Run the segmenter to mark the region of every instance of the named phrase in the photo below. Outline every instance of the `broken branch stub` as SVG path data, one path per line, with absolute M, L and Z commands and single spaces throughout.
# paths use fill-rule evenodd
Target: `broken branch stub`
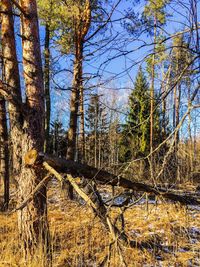
M 33 167 L 33 166 L 42 164 L 43 160 L 43 156 L 39 153 L 38 152 L 36 149 L 31 149 L 33 150 L 28 151 L 25 156 L 24 158 L 24 162 L 26 166 Z

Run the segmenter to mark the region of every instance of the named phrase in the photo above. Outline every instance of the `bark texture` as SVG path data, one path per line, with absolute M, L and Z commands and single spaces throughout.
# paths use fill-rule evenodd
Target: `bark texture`
M 44 148 L 45 152 L 48 152 L 49 144 L 49 139 L 50 123 L 51 107 L 50 88 L 50 32 L 48 24 L 47 24 L 45 28 L 45 41 L 44 60 L 44 78 L 45 96 L 45 143 Z
M 23 159 L 25 154 L 32 148 L 41 149 L 44 144 L 44 116 L 45 112 L 44 103 L 44 88 L 42 72 L 42 65 L 40 48 L 39 31 L 36 0 L 21 0 L 20 5 L 24 12 L 21 15 L 22 40 L 23 56 L 24 76 L 26 89 L 26 102 L 27 114 L 24 116 L 22 142 L 22 153 Z M 33 201 L 21 211 L 19 211 L 18 217 L 20 228 L 21 237 L 23 241 L 26 255 L 31 257 L 36 253 L 37 249 L 42 247 L 43 249 L 48 248 L 48 241 L 49 233 L 47 220 L 46 189 L 44 186 L 35 197 L 34 195 Z M 36 168 L 31 169 L 26 167 L 24 160 L 22 160 L 22 166 L 21 175 L 18 182 L 19 184 L 19 201 L 21 202 L 28 197 L 32 191 L 42 179 L 42 172 Z
M 80 145 L 79 158 L 81 162 L 84 162 L 85 160 L 85 125 L 84 103 L 84 94 L 83 81 L 83 77 L 81 78 L 80 93 L 80 106 L 79 110 L 80 116 L 80 142 L 79 140 Z M 81 71 L 82 73 L 82 70 Z M 81 75 L 82 77 L 82 74 Z
M 5 101 L 1 96 L 0 98 L 0 179 L 3 179 L 4 189 L 4 202 L 3 209 L 6 210 L 8 209 L 9 199 L 9 157 L 8 138 L 8 132 L 6 118 L 6 112 Z
M 76 139 L 77 135 L 78 115 L 79 104 L 80 92 L 80 73 L 82 62 L 81 56 L 82 52 L 82 45 L 78 45 L 77 48 L 75 61 L 74 66 L 73 81 L 71 97 L 70 106 L 70 123 L 68 133 L 68 144 L 67 155 L 67 159 L 73 160 L 75 159 L 76 151 Z
M 1 15 L 2 19 L 1 32 L 2 45 L 3 67 L 3 84 L 4 82 L 3 88 L 9 96 L 10 100 L 14 99 L 15 101 L 8 101 L 8 107 L 10 123 L 11 146 L 12 150 L 13 172 L 13 177 L 15 178 L 19 175 L 21 168 L 21 157 L 22 159 L 21 150 L 22 123 L 22 115 L 20 110 L 22 102 L 21 96 L 20 81 L 18 65 L 16 50 L 14 30 L 14 23 L 13 18 L 11 0 L 2 0 L 1 10 L 3 11 Z M 17 100 L 18 104 L 13 104 Z

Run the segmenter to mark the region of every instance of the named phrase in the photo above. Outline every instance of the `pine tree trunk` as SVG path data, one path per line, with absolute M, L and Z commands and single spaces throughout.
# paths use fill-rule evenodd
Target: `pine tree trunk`
M 150 98 L 151 99 L 150 104 L 150 154 L 151 152 L 150 160 L 150 164 L 151 178 L 153 178 L 154 169 L 153 162 L 153 153 L 152 155 L 153 149 L 153 145 L 154 139 L 153 141 L 154 135 L 154 130 L 153 132 L 154 126 L 154 92 L 155 68 L 155 60 L 156 44 L 155 46 L 156 40 L 156 17 L 154 17 L 154 44 L 152 60 L 152 66 L 151 81 Z
M 175 115 L 176 127 L 178 126 L 180 119 L 180 107 L 181 91 L 181 86 L 179 83 L 177 86 L 177 90 L 175 102 Z M 179 134 L 179 130 L 177 131 L 176 142 L 176 146 L 178 146 L 179 140 L 180 139 Z
M 193 152 L 193 147 L 192 130 L 191 131 L 192 120 L 191 113 L 189 113 L 188 118 L 188 130 L 189 140 L 188 144 L 189 148 L 189 171 L 188 176 L 190 176 L 191 172 L 192 174 L 194 170 L 193 165 L 194 161 Z M 189 80 L 187 84 L 188 88 L 188 107 L 191 106 L 191 99 L 190 101 L 191 95 L 191 81 Z
M 76 43 L 76 50 L 74 66 L 73 77 L 73 81 L 71 97 L 70 108 L 70 123 L 68 133 L 68 144 L 67 155 L 67 159 L 73 160 L 75 159 L 76 149 L 76 139 L 77 131 L 78 119 L 78 115 L 80 96 L 80 89 L 82 77 L 82 59 L 83 47 L 81 42 L 77 42 L 79 43 Z
M 42 173 L 40 169 L 28 168 L 25 164 L 25 156 L 28 151 L 34 148 L 37 149 L 41 149 L 44 144 L 44 115 L 45 111 L 44 104 L 44 86 L 42 72 L 42 65 L 40 47 L 39 30 L 36 1 L 34 0 L 21 0 L 20 3 L 25 15 L 21 14 L 22 41 L 23 55 L 24 76 L 26 89 L 26 103 L 27 113 L 24 117 L 22 143 L 22 167 L 21 176 L 19 180 L 19 202 L 21 202 L 28 197 L 37 184 L 42 180 Z M 43 187 L 30 204 L 18 213 L 18 218 L 21 238 L 24 244 L 24 250 L 26 257 L 30 257 L 30 259 L 37 253 L 39 248 L 42 248 L 45 256 L 48 248 L 49 236 L 47 217 L 46 188 Z
M 195 170 L 197 163 L 197 154 L 198 156 L 197 152 L 198 154 L 197 141 L 198 143 L 197 139 L 198 141 L 197 132 L 197 117 L 198 119 L 197 115 L 197 111 L 195 108 L 194 121 L 194 138 L 193 136 L 194 140 L 194 148 L 193 146 L 194 155 L 193 153 L 194 159 L 193 166 L 194 170 Z
M 8 133 L 6 117 L 6 112 L 5 101 L 1 96 L 0 98 L 0 179 L 4 178 L 3 179 L 4 189 L 4 207 L 3 205 L 4 210 L 7 210 L 8 209 L 9 199 L 9 158 L 8 139 Z
M 98 120 L 98 116 L 97 107 L 95 107 L 95 118 L 94 133 L 94 165 L 96 169 L 97 167 L 97 134 Z
M 173 123 L 173 128 L 176 129 L 179 123 L 180 118 L 180 106 L 181 88 L 181 82 L 179 81 L 177 81 L 177 83 L 174 89 L 174 98 Z M 176 157 L 176 179 L 180 182 L 180 169 L 178 152 L 179 136 L 179 130 L 177 130 L 175 137 L 174 149 L 174 153 Z M 178 49 L 176 50 L 175 59 L 175 71 L 177 78 L 180 71 L 181 66 L 182 68 L 181 59 L 181 54 L 180 49 Z M 182 45 L 182 39 L 180 44 L 177 45 Z
M 82 111 L 82 128 L 83 131 L 82 136 L 82 144 L 84 141 L 84 119 L 83 100 L 84 102 L 83 95 L 83 72 L 82 68 L 83 64 L 83 46 L 85 41 L 85 37 L 88 32 L 90 26 L 91 20 L 91 10 L 90 1 L 86 0 L 83 12 L 80 8 L 78 11 L 79 13 L 78 20 L 74 20 L 74 29 L 75 33 L 74 37 L 75 55 L 73 79 L 71 98 L 70 107 L 70 121 L 68 133 L 68 142 L 67 155 L 67 159 L 74 160 L 77 152 L 77 146 L 76 142 L 77 138 L 78 120 L 78 116 L 79 106 L 81 102 L 81 106 L 80 111 Z M 73 189 L 71 185 L 69 185 L 69 198 L 73 200 Z M 82 97 L 82 100 L 79 98 Z
M 50 152 L 48 151 L 49 147 L 49 139 L 50 123 L 51 107 L 50 88 L 50 33 L 48 23 L 45 28 L 45 41 L 44 60 L 44 76 L 45 94 L 45 141 L 44 148 L 45 152 Z
M 80 96 L 80 88 L 81 82 L 82 76 L 81 78 L 82 72 L 82 43 L 77 42 L 76 45 L 76 51 L 74 67 L 72 93 L 71 92 L 70 113 L 70 121 L 68 133 L 68 140 L 67 155 L 67 159 L 71 160 L 75 160 L 75 158 L 77 151 L 77 146 L 76 142 L 77 138 L 78 120 L 78 115 Z M 68 193 L 69 199 L 73 200 L 73 188 L 69 183 L 68 188 Z
M 80 90 L 80 147 L 81 157 L 81 161 L 82 163 L 85 162 L 85 129 L 84 112 L 84 97 L 83 82 L 82 83 Z
M 154 84 L 155 68 L 155 55 L 153 55 L 152 65 L 152 69 L 151 78 L 152 79 L 151 83 L 150 98 L 151 98 L 150 105 L 150 149 L 152 153 L 153 150 L 153 133 L 154 119 L 153 115 L 154 109 Z M 155 53 L 155 48 L 154 51 Z
M 165 92 L 167 92 L 168 79 L 170 79 L 167 77 L 170 77 L 170 68 L 171 70 L 170 66 L 169 68 L 166 75 L 164 73 L 164 64 L 163 62 L 162 73 L 162 97 L 163 95 L 162 103 L 162 136 L 161 141 L 165 140 L 166 136 L 166 101 Z M 166 80 L 166 85 L 165 83 Z
M 8 94 L 12 95 L 17 100 L 19 104 L 22 102 L 21 95 L 20 82 L 18 64 L 16 52 L 15 40 L 14 29 L 14 23 L 12 13 L 12 6 L 10 0 L 2 0 L 2 4 L 1 8 L 3 12 L 1 13 L 2 21 L 1 31 L 2 39 L 2 44 L 3 66 L 3 71 L 4 87 Z M 12 102 L 8 102 L 8 108 L 10 123 L 10 128 L 12 155 L 12 161 L 13 171 L 12 175 L 15 180 L 20 173 L 21 169 L 21 147 L 22 125 L 22 116 L 18 106 L 14 105 Z

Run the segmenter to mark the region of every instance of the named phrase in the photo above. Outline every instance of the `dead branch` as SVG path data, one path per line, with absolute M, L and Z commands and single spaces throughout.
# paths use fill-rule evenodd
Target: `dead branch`
M 117 250 L 119 254 L 121 261 L 122 262 L 124 266 L 126 266 L 120 247 L 118 243 L 118 238 L 122 239 L 121 238 L 121 234 L 119 235 L 120 232 L 117 227 L 113 225 L 110 218 L 103 204 L 104 203 L 100 203 L 102 207 L 104 207 L 104 209 L 99 209 L 99 200 L 97 196 L 96 195 L 95 202 L 79 187 L 71 175 L 67 175 L 67 179 L 73 187 L 74 189 L 89 206 L 93 211 L 100 219 L 101 223 L 102 222 L 106 229 L 108 229 L 112 237 L 113 241 L 116 245 Z M 53 174 L 60 182 L 64 180 L 64 179 L 56 170 L 51 167 L 48 163 L 44 162 L 43 165 L 48 171 L 49 172 Z
M 164 188 L 156 187 L 146 184 L 138 182 L 131 181 L 127 179 L 120 176 L 115 175 L 103 170 L 99 170 L 93 167 L 83 164 L 50 155 L 40 153 L 35 150 L 32 150 L 27 153 L 25 160 L 26 164 L 31 167 L 34 167 L 34 165 L 40 165 L 44 162 L 48 163 L 51 167 L 55 169 L 56 171 L 68 174 L 74 177 L 83 177 L 83 178 L 96 181 L 99 184 L 106 185 L 119 186 L 127 189 L 131 189 L 137 191 L 151 193 L 169 200 L 180 203 L 184 205 L 199 205 L 200 201 L 194 197 L 185 195 L 181 195 L 175 192 L 170 191 Z
M 148 242 L 143 242 L 139 243 L 133 240 L 129 240 L 128 236 L 124 232 L 119 230 L 112 222 L 109 216 L 102 200 L 98 195 L 94 188 L 93 191 L 96 194 L 93 194 L 89 197 L 78 185 L 75 181 L 75 180 L 71 175 L 67 175 L 66 179 L 70 182 L 74 189 L 88 205 L 98 217 L 103 225 L 104 225 L 105 229 L 110 232 L 112 238 L 114 243 L 116 244 L 118 252 L 119 252 L 120 258 L 125 266 L 125 262 L 123 262 L 123 256 L 121 253 L 121 245 L 128 246 L 128 247 L 144 249 L 145 248 L 149 248 L 153 247 L 161 249 L 163 247 L 162 246 L 154 243 Z M 59 182 L 61 182 L 65 181 L 65 178 L 61 175 L 52 167 L 46 162 L 44 162 L 43 165 L 48 172 L 52 174 L 57 178 Z
M 66 180 L 70 182 L 74 189 L 81 197 L 93 211 L 96 216 L 98 217 L 105 228 L 111 235 L 114 244 L 115 243 L 117 249 L 121 260 L 125 266 L 125 264 L 121 250 L 121 245 L 126 246 L 133 248 L 146 249 L 150 249 L 153 247 L 157 249 L 162 249 L 162 246 L 153 242 L 147 241 L 149 242 L 143 242 L 139 243 L 134 240 L 129 240 L 129 238 L 124 231 L 120 231 L 115 224 L 113 224 L 109 216 L 106 208 L 101 197 L 98 192 L 95 188 L 96 187 L 90 184 L 87 188 L 88 192 L 87 193 L 79 187 L 75 180 L 72 176 L 68 174 L 66 179 L 45 161 L 42 163 L 41 156 L 39 156 L 36 150 L 32 150 L 28 152 L 25 158 L 25 162 L 29 167 L 32 166 L 33 168 L 41 164 L 48 172 L 47 176 L 39 183 L 27 199 L 22 202 L 16 209 L 11 212 L 7 213 L 9 215 L 18 210 L 22 209 L 32 200 L 34 195 L 39 192 L 42 187 L 46 183 L 51 179 L 52 175 L 56 177 L 59 182 L 66 182 Z M 64 160 L 63 158 L 58 160 Z

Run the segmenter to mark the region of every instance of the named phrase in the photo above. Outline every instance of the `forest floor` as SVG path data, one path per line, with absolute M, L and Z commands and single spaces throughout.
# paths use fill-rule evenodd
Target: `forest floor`
M 128 266 L 144 267 L 159 266 L 167 267 L 172 266 L 200 266 L 200 209 L 197 207 L 185 207 L 167 202 L 162 201 L 151 201 L 148 203 L 144 200 L 133 206 L 124 213 L 125 223 L 125 231 L 131 239 L 139 241 L 138 243 L 142 241 L 159 244 L 159 248 L 153 246 L 147 249 L 142 249 L 122 247 L 122 254 L 127 265 Z M 100 222 L 89 209 L 86 204 L 66 200 L 65 194 L 61 189 L 58 184 L 53 183 L 48 190 L 48 213 L 52 240 L 53 262 L 53 267 L 98 267 L 108 254 L 110 255 L 110 263 L 104 266 L 117 267 L 123 266 L 116 247 L 114 245 L 110 251 L 111 238 Z M 21 257 L 17 235 L 17 214 L 7 215 L 0 213 L 0 267 L 23 266 L 39 267 L 42 266 L 42 257 L 35 255 L 35 260 L 29 264 L 24 262 Z M 120 212 L 120 208 L 113 208 L 110 214 L 113 220 Z M 119 229 L 121 223 L 119 219 L 118 225 Z

